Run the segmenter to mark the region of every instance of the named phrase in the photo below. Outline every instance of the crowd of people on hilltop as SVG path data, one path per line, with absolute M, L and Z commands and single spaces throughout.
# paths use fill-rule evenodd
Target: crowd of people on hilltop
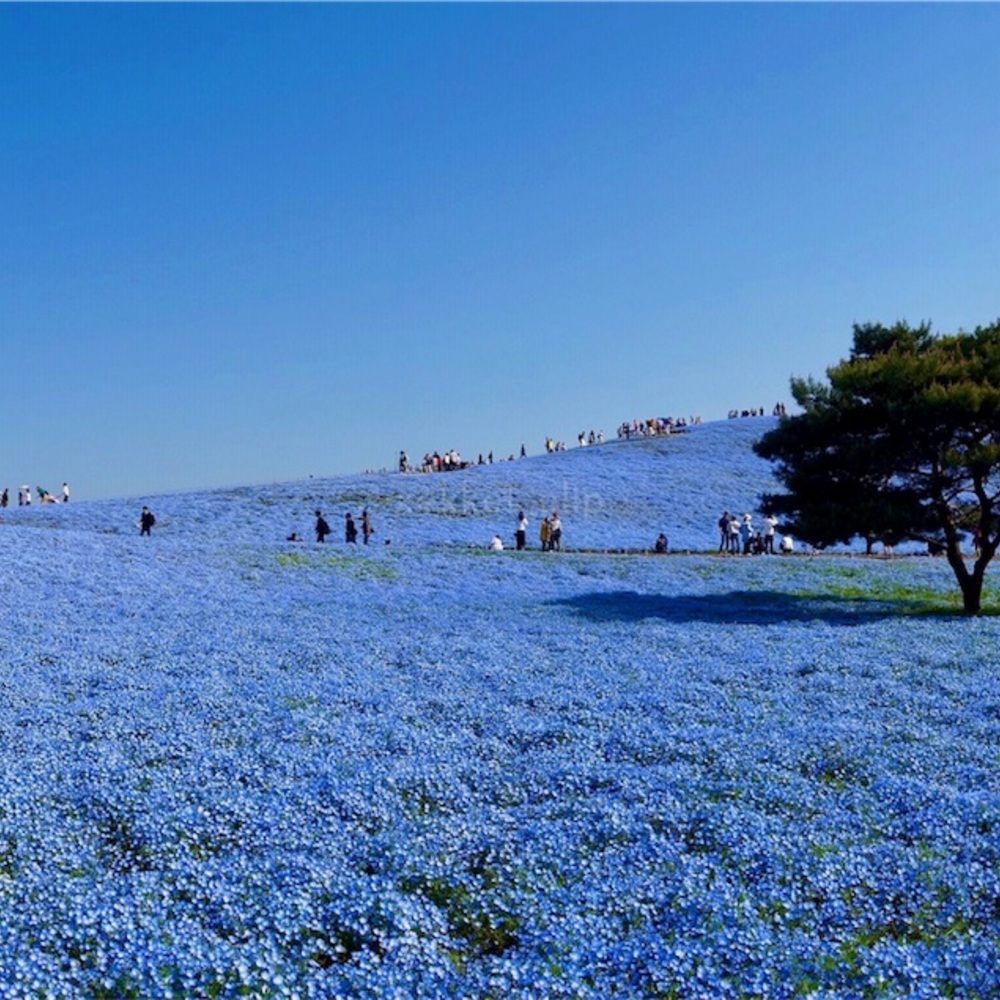
M 650 437 L 684 432 L 690 427 L 701 423 L 700 416 L 683 417 L 677 418 L 669 416 L 658 418 L 650 418 L 646 420 L 624 421 L 618 428 L 617 435 L 619 439 L 629 440 L 634 437 Z
M 688 418 L 667 416 L 642 420 L 636 419 L 622 422 L 616 429 L 617 439 L 622 440 L 629 440 L 633 438 L 644 438 L 683 432 L 691 426 L 701 423 L 701 417 L 693 416 Z M 596 431 L 592 429 L 588 431 L 581 431 L 577 436 L 577 446 L 582 447 L 605 443 L 605 436 L 603 430 Z M 546 436 L 544 449 L 547 453 L 564 451 L 568 448 L 565 443 Z
M 616 429 L 618 440 L 628 440 L 681 433 L 703 422 L 701 416 L 695 415 L 688 417 L 678 417 L 672 416 L 625 420 Z M 426 452 L 418 465 L 412 464 L 405 450 L 400 450 L 397 467 L 399 472 L 443 472 L 465 469 L 471 466 L 493 464 L 495 454 L 490 450 L 485 456 L 481 452 L 476 460 L 465 460 L 455 448 L 444 452 Z M 577 446 L 582 447 L 605 443 L 604 430 L 591 429 L 577 434 Z M 547 454 L 567 451 L 567 442 L 547 435 L 544 439 L 543 450 Z M 747 409 L 733 409 L 728 412 L 728 418 L 764 416 L 765 407 L 754 407 Z M 777 402 L 771 411 L 774 416 L 785 416 L 785 403 Z M 522 442 L 519 454 L 520 459 L 526 457 L 526 449 Z M 512 452 L 505 460 L 512 461 L 516 458 Z
M 722 513 L 717 522 L 719 537 L 718 553 L 751 555 L 775 553 L 776 532 L 778 520 L 772 513 L 763 517 L 763 526 L 759 528 L 754 525 L 752 515 L 746 512 L 741 517 L 726 510 Z M 794 551 L 794 542 L 790 536 L 781 536 L 778 550 L 785 555 Z
M 491 450 L 484 456 L 481 452 L 475 461 L 465 460 L 457 450 L 452 449 L 443 453 L 437 451 L 425 453 L 419 466 L 415 467 L 411 464 L 409 457 L 404 450 L 400 450 L 397 468 L 402 473 L 419 472 L 423 473 L 434 472 L 447 472 L 467 468 L 473 465 L 492 465 L 494 461 L 494 455 Z M 519 457 L 526 458 L 526 449 L 522 443 Z M 512 462 L 515 455 L 511 454 L 507 460 Z
M 727 415 L 729 419 L 752 417 L 762 416 L 766 415 L 765 408 L 762 406 L 758 408 L 741 409 L 737 408 L 729 410 Z M 771 411 L 771 415 L 781 417 L 786 416 L 786 407 L 784 403 L 779 401 L 774 406 Z
M 494 461 L 494 452 L 480 453 L 476 460 L 465 460 L 455 448 L 444 452 L 425 452 L 419 464 L 414 466 L 405 450 L 399 452 L 397 468 L 400 473 L 423 472 L 445 472 L 468 468 L 475 465 L 491 465 Z M 701 416 L 681 417 L 668 416 L 659 418 L 637 419 L 622 422 L 617 429 L 617 439 L 643 438 L 682 432 L 693 426 L 701 423 Z M 604 430 L 579 431 L 576 444 L 581 447 L 605 443 Z M 549 454 L 568 451 L 567 442 L 546 435 L 543 445 L 544 453 Z M 524 458 L 528 455 L 525 446 L 522 442 L 518 457 Z M 505 461 L 515 461 L 515 456 L 512 452 Z
M 39 503 L 48 504 L 61 502 L 66 503 L 70 501 L 70 492 L 68 484 L 64 481 L 59 496 L 53 494 L 41 486 L 36 487 L 35 493 Z M 24 485 L 18 489 L 17 498 L 18 506 L 31 506 L 33 502 L 33 495 L 30 486 Z M 0 495 L 0 508 L 7 508 L 10 503 L 10 492 L 9 487 L 5 487 Z
M 457 450 L 453 449 L 441 453 L 436 451 L 430 453 L 425 453 L 421 462 L 420 471 L 427 472 L 444 472 L 467 468 L 470 463 L 464 459 Z

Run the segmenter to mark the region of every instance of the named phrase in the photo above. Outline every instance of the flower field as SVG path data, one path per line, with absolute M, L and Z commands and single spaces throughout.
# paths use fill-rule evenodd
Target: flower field
M 749 446 L 769 419 L 705 424 L 673 438 L 605 445 L 437 475 L 387 473 L 139 499 L 8 509 L 1 522 L 0 998 L 706 998 L 990 998 L 1000 994 L 1000 618 L 963 619 L 949 567 L 927 556 L 869 560 L 852 551 L 814 556 L 717 557 L 715 522 L 722 508 L 748 510 L 773 481 Z M 369 547 L 340 542 L 336 520 L 367 505 L 377 532 Z M 487 552 L 494 531 L 510 539 L 520 507 L 531 518 L 531 552 Z M 567 552 L 541 554 L 535 540 L 540 516 L 559 507 Z M 324 546 L 311 541 L 312 510 L 321 508 L 336 531 Z M 135 523 L 143 502 L 158 516 L 152 538 L 140 538 Z M 640 555 L 663 529 L 675 554 Z

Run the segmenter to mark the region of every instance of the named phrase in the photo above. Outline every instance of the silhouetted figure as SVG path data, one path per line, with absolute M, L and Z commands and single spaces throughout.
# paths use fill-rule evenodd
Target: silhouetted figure
M 323 544 L 325 537 L 331 533 L 331 529 L 319 510 L 315 510 L 315 515 L 316 519 L 315 528 L 316 541 Z

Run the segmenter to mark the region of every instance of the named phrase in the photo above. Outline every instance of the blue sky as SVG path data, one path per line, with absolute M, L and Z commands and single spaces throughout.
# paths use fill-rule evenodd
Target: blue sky
M 0 5 L 0 211 L 0 401 L 4 414 L 0 486 L 70 484 L 78 499 L 295 479 L 392 465 L 399 451 L 538 452 L 546 435 L 566 439 L 634 417 L 699 414 L 706 419 L 786 398 L 790 374 L 817 374 L 848 353 L 853 322 L 930 320 L 941 333 L 992 322 L 1000 315 L 1000 11 L 997 5 L 237 5 Z

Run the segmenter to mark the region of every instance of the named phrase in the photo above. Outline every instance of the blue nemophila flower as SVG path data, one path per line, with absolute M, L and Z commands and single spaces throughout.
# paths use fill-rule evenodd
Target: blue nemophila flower
M 770 475 L 745 446 L 750 422 L 735 422 L 673 439 L 609 446 L 441 476 L 372 476 L 159 498 L 155 537 L 139 540 L 130 504 L 107 502 L 11 512 L 3 530 L 0 827 L 0 996 L 569 997 L 991 996 L 1000 964 L 1000 798 L 995 770 L 1000 728 L 995 619 L 948 620 L 950 572 L 933 559 L 652 557 L 605 552 L 488 553 L 483 545 L 523 504 L 537 517 L 559 505 L 568 549 L 639 549 L 666 527 L 673 548 L 712 548 L 719 509 L 751 508 Z M 356 508 L 362 495 L 386 544 L 356 550 L 283 541 L 294 527 L 306 538 L 312 509 Z

